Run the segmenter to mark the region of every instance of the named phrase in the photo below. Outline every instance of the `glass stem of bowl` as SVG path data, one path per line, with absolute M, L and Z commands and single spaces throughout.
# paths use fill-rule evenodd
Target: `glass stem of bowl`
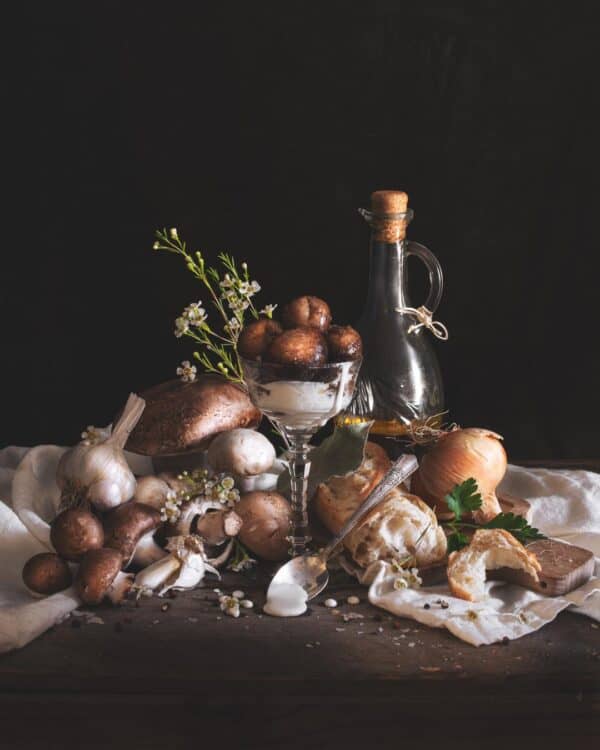
M 309 531 L 307 507 L 308 478 L 311 464 L 309 457 L 309 441 L 312 433 L 288 434 L 289 444 L 288 456 L 289 455 L 288 467 L 290 475 L 291 491 L 291 506 L 292 514 L 290 540 L 291 544 L 290 553 L 293 558 L 306 552 L 306 545 L 311 539 Z

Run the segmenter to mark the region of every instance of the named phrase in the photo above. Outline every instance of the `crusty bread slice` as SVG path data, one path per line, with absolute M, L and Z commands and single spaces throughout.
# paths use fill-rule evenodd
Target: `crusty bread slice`
M 352 514 L 364 501 L 381 480 L 390 467 L 391 463 L 384 449 L 374 442 L 366 442 L 363 462 L 357 470 L 345 476 L 333 477 L 318 486 L 313 499 L 315 509 L 319 517 L 331 533 L 337 533 Z
M 506 567 L 523 570 L 537 582 L 541 566 L 534 554 L 528 552 L 522 544 L 509 532 L 503 529 L 479 529 L 475 533 L 469 545 L 461 550 L 450 554 L 448 564 L 448 580 L 450 588 L 455 596 L 470 601 L 480 601 L 485 595 L 486 570 Z
M 413 558 L 415 567 L 434 564 L 446 556 L 447 546 L 446 535 L 440 526 L 432 509 L 417 496 L 406 493 L 399 488 L 395 488 L 388 493 L 383 501 L 370 512 L 364 521 L 347 536 L 344 544 L 357 564 L 365 568 L 376 560 L 395 561 L 405 564 L 409 558 Z
M 383 501 L 369 513 L 362 523 L 349 534 L 344 543 L 357 564 L 366 567 L 375 560 L 402 561 L 414 555 L 417 565 L 427 565 L 442 559 L 446 553 L 446 538 L 432 510 L 419 498 L 396 488 L 386 495 Z M 358 470 L 343 477 L 335 477 L 318 486 L 314 499 L 315 508 L 320 519 L 332 533 L 337 533 L 352 514 L 366 499 L 375 486 L 379 483 L 390 466 L 390 462 L 384 450 L 378 444 L 367 442 L 364 460 Z

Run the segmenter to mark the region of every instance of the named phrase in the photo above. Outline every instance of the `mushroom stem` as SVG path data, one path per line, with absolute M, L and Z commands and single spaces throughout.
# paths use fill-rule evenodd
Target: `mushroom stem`
M 127 595 L 133 584 L 133 576 L 130 574 L 119 572 L 113 581 L 106 593 L 106 595 L 113 604 L 120 604 Z
M 229 558 L 233 545 L 233 538 L 230 538 L 228 542 L 223 550 L 217 557 L 208 559 L 208 563 L 216 569 L 220 568 L 227 560 Z
M 140 568 L 144 568 L 165 557 L 168 553 L 154 541 L 154 532 L 151 531 L 141 537 L 137 544 L 132 558 L 129 563 L 134 565 Z

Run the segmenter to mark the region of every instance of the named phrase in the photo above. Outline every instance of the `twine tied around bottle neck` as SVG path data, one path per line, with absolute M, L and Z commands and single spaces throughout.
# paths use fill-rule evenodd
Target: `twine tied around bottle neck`
M 409 334 L 417 331 L 423 327 L 431 331 L 435 337 L 441 340 L 448 340 L 449 336 L 448 330 L 444 324 L 439 321 L 434 321 L 432 312 L 425 305 L 418 308 L 409 307 L 395 308 L 395 311 L 404 314 L 408 314 L 414 316 L 418 322 L 411 324 L 408 330 Z

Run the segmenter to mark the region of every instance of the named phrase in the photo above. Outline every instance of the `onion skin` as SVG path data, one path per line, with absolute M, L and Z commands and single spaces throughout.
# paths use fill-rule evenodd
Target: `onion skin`
M 478 523 L 484 523 L 495 517 L 501 510 L 495 490 L 505 475 L 507 466 L 507 455 L 501 442 L 502 436 L 489 430 L 478 428 L 466 428 L 452 431 L 443 435 L 434 446 L 429 449 L 421 460 L 418 471 L 412 476 L 411 491 L 434 508 L 438 517 L 447 517 L 451 515 L 444 498 L 455 486 L 470 478 L 475 478 L 483 501 L 481 508 L 473 513 L 473 519 Z

